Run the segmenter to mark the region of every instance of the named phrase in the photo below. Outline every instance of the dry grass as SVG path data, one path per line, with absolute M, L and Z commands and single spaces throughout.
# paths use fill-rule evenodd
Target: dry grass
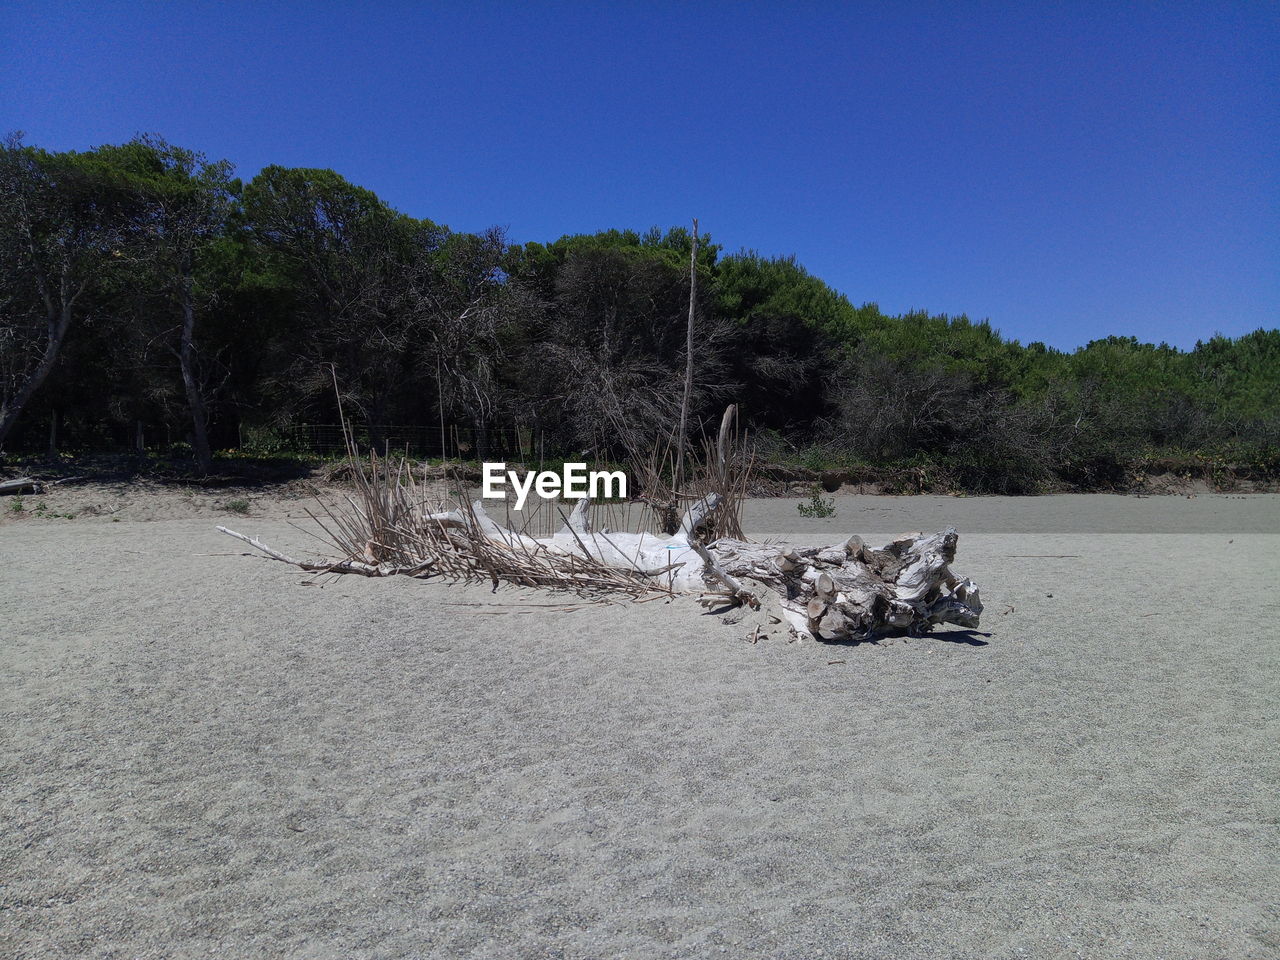
M 354 489 L 341 506 L 330 506 L 317 498 L 318 511 L 306 511 L 323 533 L 307 531 L 338 551 L 338 557 L 321 562 L 298 561 L 246 536 L 220 528 L 274 558 L 319 575 L 354 573 L 369 576 L 441 577 L 460 582 L 486 582 L 569 590 L 591 600 L 671 594 L 665 570 L 651 571 L 601 562 L 571 531 L 561 504 L 541 501 L 514 518 L 507 502 L 505 526 L 492 520 L 478 501 L 471 503 L 461 490 L 454 496 L 438 497 L 424 474 L 404 457 L 381 456 L 374 450 L 362 456 L 347 429 L 347 462 Z M 741 510 L 755 458 L 735 428 L 736 407 L 727 408 L 717 439 L 705 441 L 700 455 L 692 459 L 687 481 L 673 490 L 671 444 L 652 451 L 636 474 L 641 492 L 637 502 L 590 504 L 590 529 L 603 531 L 632 529 L 659 514 L 665 528 L 670 511 L 679 525 L 679 506 L 716 493 L 721 501 L 698 533 L 704 543 L 725 536 L 741 539 Z M 543 541 L 563 530 L 575 541 L 552 548 Z
M 619 595 L 635 597 L 670 592 L 661 580 L 637 570 L 607 565 L 589 556 L 555 552 L 522 531 L 501 526 L 488 517 L 480 504 L 467 504 L 464 498 L 441 498 L 433 496 L 425 478 L 417 476 L 411 463 L 402 459 L 386 459 L 371 451 L 366 459 L 350 451 L 354 494 L 347 497 L 344 509 L 321 504 L 319 513 L 308 512 L 343 557 L 321 572 L 364 572 L 371 575 L 441 576 L 454 581 L 504 583 L 569 590 L 587 597 L 603 599 Z
M 741 523 L 741 507 L 756 467 L 756 452 L 744 435 L 738 422 L 736 405 L 730 405 L 725 411 L 716 438 L 704 436 L 699 449 L 685 459 L 685 477 L 676 477 L 675 437 L 671 436 L 634 459 L 632 474 L 638 497 L 649 508 L 651 528 L 674 534 L 686 507 L 713 493 L 719 497 L 719 503 L 702 529 L 702 540 L 707 543 L 722 537 L 746 540 Z

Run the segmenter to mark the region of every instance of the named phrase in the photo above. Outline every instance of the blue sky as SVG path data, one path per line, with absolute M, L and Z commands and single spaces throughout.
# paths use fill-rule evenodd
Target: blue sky
M 0 7 L 0 126 L 49 149 L 80 149 L 149 132 L 233 162 L 246 179 L 267 163 L 333 168 L 405 212 L 471 231 L 498 223 L 518 242 L 614 227 L 684 224 L 694 215 L 725 249 L 792 255 L 857 303 L 876 300 L 889 313 L 915 308 L 988 319 L 1007 336 L 1069 348 L 1111 333 L 1187 346 L 1218 331 L 1234 336 L 1280 320 L 1280 3 L 1104 3 L 925 4 L 593 3 L 67 3 L 10 1 Z

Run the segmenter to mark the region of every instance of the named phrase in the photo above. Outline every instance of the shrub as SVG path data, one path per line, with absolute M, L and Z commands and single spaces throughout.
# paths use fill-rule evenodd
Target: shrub
M 804 517 L 813 518 L 825 518 L 833 516 L 836 511 L 833 498 L 824 499 L 821 495 L 823 490 L 820 485 L 814 484 L 811 489 L 809 503 L 802 503 L 797 505 L 798 512 Z

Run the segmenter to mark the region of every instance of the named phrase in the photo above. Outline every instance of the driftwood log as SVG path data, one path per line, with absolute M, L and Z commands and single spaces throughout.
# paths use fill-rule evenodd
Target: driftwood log
M 0 495 L 12 495 L 24 493 L 28 491 L 35 493 L 42 493 L 44 489 L 44 482 L 29 477 L 0 481 Z
M 978 586 L 951 573 L 959 535 L 953 527 L 932 535 L 912 534 L 896 539 L 881 550 L 870 549 L 856 536 L 833 546 L 801 548 L 761 544 L 726 538 L 702 545 L 697 536 L 716 508 L 717 498 L 713 495 L 694 504 L 674 536 L 592 530 L 589 523 L 589 501 L 581 500 L 559 534 L 536 543 L 569 553 L 578 552 L 612 566 L 628 565 L 651 576 L 665 576 L 672 592 L 701 594 L 706 601 L 722 600 L 759 606 L 759 598 L 752 589 L 762 587 L 776 594 L 787 622 L 798 634 L 828 641 L 864 639 L 890 631 L 923 632 L 942 622 L 977 628 L 982 608 Z M 493 525 L 500 537 L 504 528 Z
M 37 495 L 46 493 L 48 488 L 77 482 L 86 478 L 79 476 L 74 476 L 50 481 L 29 477 L 0 481 L 0 495 L 15 495 L 30 492 Z
M 882 549 L 870 549 L 856 536 L 826 547 L 789 547 L 722 538 L 704 544 L 699 537 L 712 523 L 718 499 L 714 494 L 697 501 L 685 515 L 678 531 L 671 536 L 592 529 L 589 500 L 580 500 L 554 535 L 535 539 L 502 526 L 489 517 L 479 501 L 452 509 L 399 510 L 394 524 L 361 542 L 362 534 L 344 538 L 349 556 L 330 563 L 301 562 L 222 526 L 219 530 L 246 542 L 271 557 L 309 571 L 385 576 L 403 574 L 419 577 L 441 576 L 566 588 L 593 595 L 697 594 L 706 606 L 745 604 L 758 609 L 762 596 L 775 598 L 787 623 L 797 635 L 824 641 L 862 640 L 893 632 L 922 633 L 943 622 L 976 628 L 983 608 L 977 586 L 951 572 L 958 538 L 954 527 L 931 535 L 913 534 L 897 538 Z

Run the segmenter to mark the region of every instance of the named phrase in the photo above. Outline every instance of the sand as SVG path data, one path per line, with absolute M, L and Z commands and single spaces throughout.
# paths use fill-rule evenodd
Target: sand
M 349 957 L 1020 957 L 1265 958 L 1280 955 L 1280 626 L 1280 497 L 839 498 L 833 520 L 800 520 L 793 501 L 751 502 L 747 522 L 753 534 L 816 543 L 856 531 L 871 540 L 954 521 L 962 530 L 957 570 L 981 583 L 987 608 L 981 632 L 953 631 L 876 646 L 744 641 L 745 623 L 725 623 L 688 601 L 555 610 L 555 595 L 403 580 L 344 579 L 320 588 L 283 565 L 251 558 L 211 528 L 228 517 L 214 501 L 176 506 L 152 490 L 152 505 L 66 518 L 5 517 L 0 537 L 0 955 L 26 958 Z M 230 525 L 305 554 L 308 538 L 283 520 L 290 500 L 263 496 Z

